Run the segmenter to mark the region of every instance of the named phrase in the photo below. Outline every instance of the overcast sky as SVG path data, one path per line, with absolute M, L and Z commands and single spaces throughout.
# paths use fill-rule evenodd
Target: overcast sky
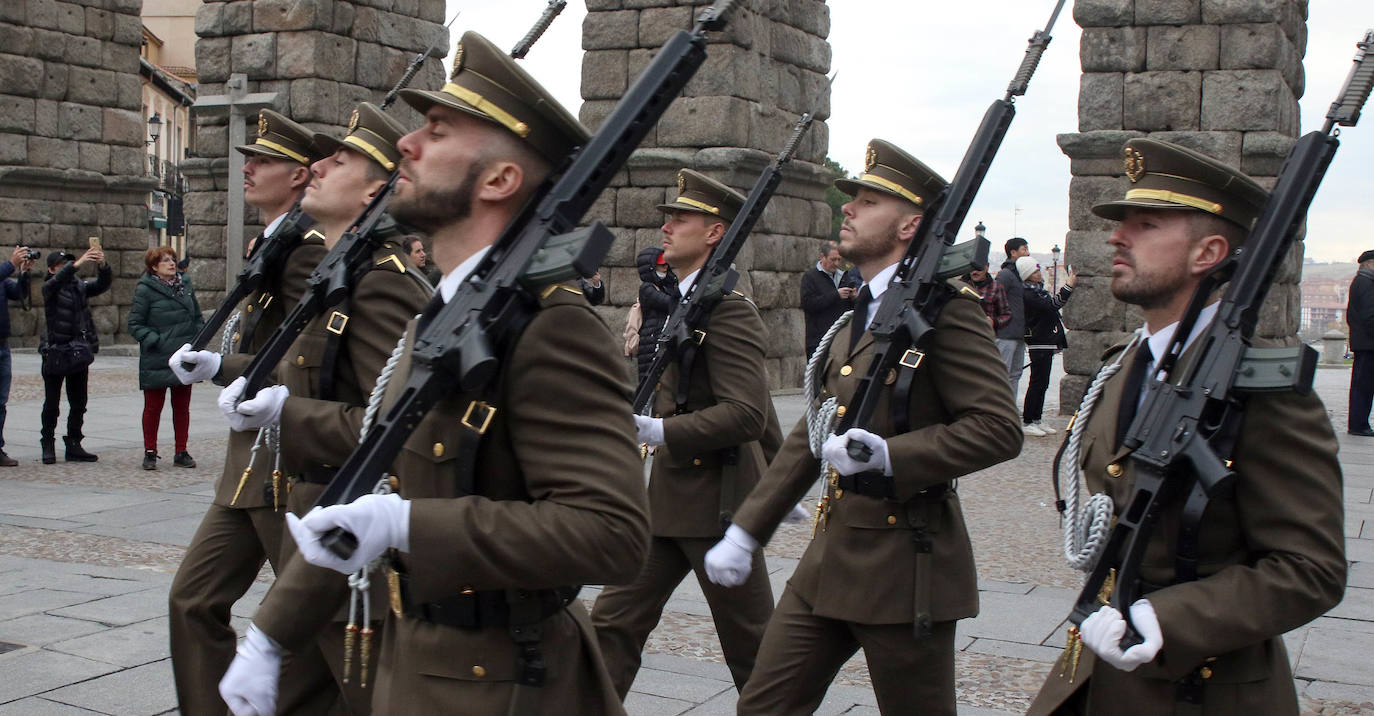
M 832 93 L 829 154 L 853 173 L 861 169 L 867 140 L 876 136 L 897 143 L 951 179 L 980 119 L 992 101 L 1001 97 L 1021 60 L 1030 34 L 1044 25 L 1055 3 L 1050 0 L 964 0 L 958 3 L 912 2 L 908 0 L 848 0 L 830 3 L 832 70 L 840 72 Z M 1027 237 L 1038 254 L 1063 241 L 1068 227 L 1067 204 L 1070 162 L 1057 147 L 1055 134 L 1077 131 L 1079 29 L 1072 20 L 1069 0 L 1052 34 L 1054 39 L 1018 108 L 1017 116 L 962 231 L 970 237 L 973 225 L 983 220 L 995 245 L 1014 234 Z M 1374 247 L 1374 118 L 1348 131 L 1311 210 L 1307 256 L 1319 261 L 1352 261 L 1362 250 Z M 1350 69 L 1356 42 L 1374 21 L 1368 0 L 1311 0 L 1306 65 L 1307 88 L 1301 101 L 1304 132 L 1317 129 Z M 573 0 L 525 61 L 526 68 L 574 112 L 580 104 L 580 38 L 586 3 Z M 505 48 L 519 40 L 545 5 L 545 0 L 447 0 L 450 12 L 462 11 L 451 32 L 455 42 L 464 30 L 477 30 Z

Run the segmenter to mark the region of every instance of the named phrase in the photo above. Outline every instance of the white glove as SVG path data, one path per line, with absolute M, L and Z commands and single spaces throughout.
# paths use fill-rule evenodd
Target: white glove
M 849 475 L 869 471 L 879 471 L 888 476 L 893 475 L 886 440 L 868 431 L 852 427 L 842 435 L 832 435 L 823 443 L 822 456 L 842 475 Z M 850 457 L 847 451 L 847 445 L 852 439 L 868 446 L 872 453 L 867 461 L 861 462 Z
M 264 387 L 251 399 L 238 403 L 246 384 L 246 378 L 240 377 L 223 389 L 218 398 L 218 405 L 232 429 L 236 431 L 245 431 L 279 423 L 284 402 L 289 396 L 289 391 L 285 386 L 279 385 Z
M 705 569 L 711 582 L 726 587 L 737 587 L 744 583 L 750 574 L 752 567 L 752 553 L 758 546 L 757 541 L 742 528 L 732 524 L 728 528 L 722 540 L 710 549 L 705 556 Z
M 1155 612 L 1148 600 L 1142 599 L 1135 602 L 1130 608 L 1131 623 L 1144 641 L 1122 652 L 1120 642 L 1125 633 L 1127 625 L 1119 611 L 1109 606 L 1104 606 L 1084 620 L 1079 627 L 1080 636 L 1084 644 L 1105 662 L 1122 671 L 1128 672 L 1154 659 L 1163 644 L 1162 632 Z
M 282 656 L 282 649 L 254 625 L 250 625 L 246 637 L 237 647 L 237 654 L 219 683 L 219 693 L 235 716 L 271 716 L 275 713 Z
M 663 418 L 653 418 L 636 414 L 634 417 L 637 431 L 637 439 L 642 443 L 652 446 L 659 446 L 664 444 Z
M 394 493 L 384 495 L 368 494 L 349 504 L 314 509 L 301 520 L 290 514 L 286 516 L 286 524 L 303 558 L 312 564 L 348 574 L 353 573 L 391 548 L 408 551 L 409 523 L 411 502 Z M 321 536 L 337 526 L 353 534 L 358 539 L 358 547 L 348 560 L 342 560 L 321 543 Z
M 205 350 L 195 351 L 190 350 L 191 346 L 188 342 L 182 346 L 169 358 L 168 365 L 176 377 L 183 385 L 187 385 L 212 379 L 218 373 L 221 363 L 221 356 L 217 353 Z M 191 364 L 190 368 L 185 367 L 183 363 Z
M 811 514 L 800 502 L 792 508 L 792 510 L 782 520 L 786 523 L 801 523 L 806 521 L 810 518 Z

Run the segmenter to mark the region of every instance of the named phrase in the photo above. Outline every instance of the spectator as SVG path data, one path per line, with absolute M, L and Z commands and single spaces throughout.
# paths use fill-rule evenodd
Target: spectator
M 1001 284 L 1008 300 L 1011 316 L 1010 321 L 996 332 L 996 342 L 1001 356 L 1007 367 L 1009 383 L 1014 397 L 1019 389 L 1019 382 L 1024 368 L 1026 327 L 1025 323 L 1023 283 L 1016 267 L 1017 258 L 1029 256 L 1028 242 L 1020 237 L 1007 240 L 1004 247 L 1007 258 L 996 278 L 997 283 Z
M 826 332 L 843 313 L 853 307 L 856 291 L 855 284 L 846 283 L 844 273 L 839 269 L 840 259 L 838 245 L 827 241 L 823 246 L 814 269 L 804 273 L 801 280 L 801 307 L 805 315 L 805 350 L 808 357 L 813 353 Z
M 601 305 L 605 300 L 605 287 L 602 281 L 599 270 L 597 270 L 589 277 L 579 278 L 580 287 L 586 300 L 592 305 Z
M 1349 345 L 1354 355 L 1349 396 L 1348 434 L 1374 438 L 1369 420 L 1372 404 L 1374 400 L 1374 250 L 1362 252 L 1359 258 L 1359 267 L 1350 287 L 1347 311 L 1347 321 L 1350 331 Z
M 197 465 L 187 450 L 191 385 L 183 385 L 168 366 L 169 357 L 181 346 L 192 341 L 204 322 L 190 279 L 179 272 L 175 250 L 168 245 L 147 250 L 144 257 L 146 270 L 136 287 L 128 320 L 128 331 L 140 344 L 139 388 L 144 392 L 143 430 L 145 453 L 142 464 L 144 470 L 157 470 L 157 434 L 167 389 L 171 389 L 172 416 L 175 442 L 174 466 L 192 468 Z
M 429 261 L 427 253 L 424 247 L 422 237 L 418 235 L 412 234 L 405 237 L 402 242 L 403 249 L 407 254 L 411 262 L 433 286 L 437 286 L 442 277 L 442 272 L 433 262 Z
M 1011 319 L 1010 306 L 1004 287 L 989 275 L 986 263 L 982 268 L 973 269 L 965 276 L 965 280 L 976 288 L 981 295 L 981 304 L 984 311 L 988 316 L 995 331 L 999 330 L 1009 323 Z
M 672 311 L 680 299 L 677 286 L 677 279 L 663 257 L 663 249 L 658 247 L 649 247 L 640 251 L 637 257 L 637 268 L 642 282 L 639 291 L 639 302 L 641 313 L 640 339 L 637 358 L 639 382 L 643 379 L 653 361 L 658 336 Z
M 1067 346 L 1066 336 L 1058 311 L 1072 295 L 1076 275 L 1069 266 L 1065 267 L 1067 279 L 1056 295 L 1044 289 L 1042 270 L 1032 257 L 1017 258 L 1016 265 L 1024 284 L 1024 304 L 1027 348 L 1030 355 L 1030 377 L 1023 405 L 1023 431 L 1026 435 L 1040 437 L 1056 432 L 1053 428 L 1044 424 L 1042 418 L 1045 395 L 1049 385 L 1053 356 Z
M 26 310 L 29 293 L 29 272 L 34 260 L 29 256 L 30 249 L 26 246 L 18 246 L 13 252 L 9 260 L 0 263 L 0 466 L 17 466 L 18 462 L 4 452 L 3 428 L 6 416 L 6 409 L 11 383 L 11 358 L 8 342 L 10 328 L 8 300 L 21 300 Z M 17 272 L 17 278 L 10 277 Z
M 55 432 L 62 388 L 65 381 L 69 409 L 64 458 L 68 461 L 93 462 L 99 458 L 82 447 L 84 414 L 86 410 L 89 367 L 98 351 L 98 340 L 88 300 L 110 289 L 112 273 L 100 248 L 93 246 L 79 258 L 59 250 L 50 253 L 47 259 L 49 273 L 42 288 L 46 325 L 42 348 L 45 397 L 41 413 L 40 443 L 43 464 L 55 464 Z M 79 267 L 92 264 L 97 265 L 97 279 L 81 280 L 76 274 Z

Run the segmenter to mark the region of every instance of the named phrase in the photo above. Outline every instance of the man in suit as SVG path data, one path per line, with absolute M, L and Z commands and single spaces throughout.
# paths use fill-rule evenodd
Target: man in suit
M 237 636 L 230 624 L 230 608 L 251 587 L 265 559 L 278 572 L 286 485 L 272 471 L 277 456 L 269 446 L 260 446 L 253 460 L 256 432 L 230 432 L 222 474 L 216 483 L 214 497 L 178 568 L 169 593 L 169 620 L 173 674 L 181 711 L 191 715 L 226 713 L 216 685 L 233 658 Z M 323 157 L 309 130 L 272 110 L 261 110 L 256 141 L 235 148 L 246 157 L 243 173 L 245 200 L 269 221 L 259 238 L 277 236 L 278 230 L 292 232 L 278 237 L 296 244 L 280 266 L 269 266 L 261 286 L 244 300 L 230 352 L 177 350 L 168 365 L 184 385 L 212 379 L 222 384 L 240 375 L 306 290 L 308 277 L 327 251 L 319 236 L 301 237 L 314 222 L 307 215 L 299 225 L 283 226 L 283 220 L 300 199 L 312 177 L 309 165 Z M 308 709 L 332 680 L 322 659 L 304 655 L 293 660 L 283 684 L 281 703 L 285 709 Z
M 374 385 L 407 322 L 427 304 L 433 289 L 408 261 L 398 236 L 375 249 L 362 274 L 353 276 L 347 298 L 308 324 L 287 352 L 276 372 L 281 384 L 269 386 L 239 404 L 245 379 L 239 378 L 223 391 L 218 402 L 232 428 L 242 431 L 280 427 L 282 464 L 292 479 L 286 506 L 293 515 L 305 515 L 337 471 L 333 468 L 357 445 L 361 421 Z M 396 143 L 406 130 L 375 106 L 365 102 L 356 108 L 343 141 L 317 134 L 314 141 L 329 155 L 312 165 L 315 176 L 302 201 L 302 207 L 319 221 L 316 229 L 331 249 L 386 183 L 401 158 Z M 346 578 L 325 569 L 280 576 L 255 615 L 255 628 L 296 654 L 318 649 L 329 665 L 349 713 L 367 713 L 372 693 L 361 688 L 363 680 L 347 673 L 344 638 L 349 590 Z M 306 640 L 293 638 L 299 612 L 304 606 L 334 616 L 334 623 L 317 630 Z M 231 709 L 243 704 L 245 685 L 235 679 L 232 665 L 220 686 Z M 293 540 L 283 542 L 282 561 L 286 563 L 295 552 Z M 378 590 L 374 618 L 380 620 L 386 601 Z M 292 623 L 292 633 L 280 636 L 285 630 L 281 622 Z
M 733 588 L 722 588 L 706 579 L 703 561 L 707 550 L 721 537 L 730 516 L 768 465 L 759 441 L 764 438 L 772 410 L 764 368 L 766 330 L 754 304 L 742 295 L 701 284 L 695 290 L 716 291 L 704 327 L 705 339 L 664 371 L 655 397 L 654 417 L 635 416 L 640 442 L 657 447 L 648 488 L 653 536 L 645 568 L 631 584 L 606 588 L 596 601 L 591 617 L 619 697 L 627 696 L 640 665 L 642 649 L 673 591 L 689 572 L 695 572 L 712 614 L 724 656 L 737 688 L 745 687 L 774 601 L 762 554 L 755 555 L 752 578 Z M 693 288 L 708 257 L 745 201 L 743 195 L 693 170 L 679 171 L 679 195 L 673 202 L 657 207 L 668 215 L 663 226 L 664 258 L 682 277 L 679 289 L 685 297 Z
M 1374 402 L 1374 250 L 1364 252 L 1359 256 L 1357 273 L 1350 286 L 1346 318 L 1350 331 L 1349 344 L 1354 355 L 1349 396 L 1348 433 L 1356 436 L 1374 437 L 1369 421 L 1371 406 Z
M 390 714 L 505 713 L 514 701 L 519 713 L 623 713 L 603 665 L 585 611 L 574 600 L 578 584 L 620 582 L 634 577 L 643 557 L 648 532 L 645 499 L 623 365 L 610 332 L 572 283 L 531 289 L 535 309 L 523 325 L 492 326 L 492 337 L 502 361 L 499 374 L 479 392 L 447 394 L 414 430 L 392 469 L 394 494 L 369 496 L 287 521 L 300 551 L 287 565 L 278 583 L 294 583 L 301 574 L 325 568 L 348 574 L 385 553 L 388 566 L 373 575 L 390 593 L 373 700 L 377 712 Z M 454 74 L 440 91 L 404 90 L 401 97 L 425 117 L 425 125 L 401 139 L 401 180 L 390 208 L 399 220 L 427 232 L 444 278 L 420 321 L 408 323 L 403 351 L 388 382 L 382 410 L 395 401 L 410 375 L 416 335 L 454 295 L 546 176 L 588 138 L 587 131 L 541 86 L 485 38 L 469 31 L 457 45 Z M 247 700 L 268 712 L 282 650 L 309 643 L 334 609 L 267 611 L 270 593 L 240 653 Z M 339 560 L 320 544 L 320 536 L 343 525 L 360 540 L 352 560 Z M 361 415 L 348 413 L 354 436 L 361 427 Z
M 824 460 L 830 464 L 814 534 L 768 625 L 754 671 L 739 701 L 740 714 L 812 713 L 837 672 L 859 647 L 864 649 L 880 709 L 885 713 L 906 713 L 919 703 L 922 714 L 955 714 L 954 643 L 956 620 L 977 614 L 976 572 L 954 480 L 1017 455 L 1023 436 L 989 323 L 973 290 L 956 281 L 947 288 L 952 295 L 935 322 L 934 340 L 907 375 L 890 374 L 869 426 L 831 436 L 813 453 L 806 418 L 799 422 L 717 546 L 706 557 L 711 580 L 730 585 L 751 572 L 750 559 L 819 476 Z M 858 267 L 864 280 L 850 324 L 820 349 L 827 357 L 823 383 L 813 400 L 837 397 L 836 417 L 842 417 L 875 352 L 868 327 L 928 205 L 946 185 L 935 172 L 891 143 L 876 139 L 868 144 L 866 172 L 857 180 L 836 180 L 836 187 L 855 198 L 843 206 L 841 253 Z M 850 439 L 867 445 L 873 456 L 862 463 L 845 452 Z M 892 392 L 911 381 L 904 410 L 893 410 Z
M 1331 424 L 1317 395 L 1289 391 L 1248 394 L 1236 445 L 1229 457 L 1236 476 L 1233 494 L 1215 496 L 1206 504 L 1193 539 L 1185 533 L 1184 499 L 1164 503 L 1140 568 L 1143 598 L 1128 607 L 1132 625 L 1145 640 L 1126 649 L 1121 640 L 1126 624 L 1120 611 L 1108 605 L 1082 621 L 1031 707 L 1030 714 L 1117 714 L 1128 703 L 1131 714 L 1298 714 L 1298 704 L 1282 634 L 1321 615 L 1340 600 L 1345 582 L 1342 481 Z M 1202 278 L 1240 248 L 1267 199 L 1267 191 L 1237 170 L 1199 153 L 1158 140 L 1133 138 L 1123 148 L 1129 185 L 1124 198 L 1092 207 L 1094 214 L 1119 223 L 1108 241 L 1114 250 L 1111 289 L 1115 298 L 1140 307 L 1146 323 L 1131 343 L 1108 350 L 1107 359 L 1116 370 L 1106 377 L 1097 405 L 1085 403 L 1079 463 L 1089 493 L 1106 493 L 1120 512 L 1133 496 L 1134 464 L 1122 443 L 1158 357 L 1164 355 Z M 1200 313 L 1173 374 L 1183 371 L 1198 357 L 1195 339 L 1218 313 L 1215 300 Z M 1191 541 L 1197 560 L 1178 561 L 1176 548 Z
M 813 354 L 823 335 L 844 312 L 852 307 L 857 288 L 844 282 L 845 274 L 839 268 L 841 258 L 838 245 L 827 241 L 823 246 L 814 269 L 806 271 L 802 276 L 800 304 L 805 316 L 805 347 L 807 357 Z

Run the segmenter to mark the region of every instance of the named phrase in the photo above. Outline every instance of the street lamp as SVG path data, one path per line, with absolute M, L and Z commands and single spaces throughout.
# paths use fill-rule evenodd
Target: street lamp
M 1059 245 L 1055 244 L 1052 249 L 1052 257 L 1053 261 L 1052 266 L 1052 292 L 1057 292 L 1057 267 L 1060 260 L 1061 253 L 1061 249 Z
M 980 221 L 975 227 L 975 238 L 986 238 L 986 228 L 984 224 Z
M 159 114 L 155 111 L 151 118 L 147 122 L 149 140 L 144 143 L 150 145 L 155 143 L 160 137 L 163 121 Z

